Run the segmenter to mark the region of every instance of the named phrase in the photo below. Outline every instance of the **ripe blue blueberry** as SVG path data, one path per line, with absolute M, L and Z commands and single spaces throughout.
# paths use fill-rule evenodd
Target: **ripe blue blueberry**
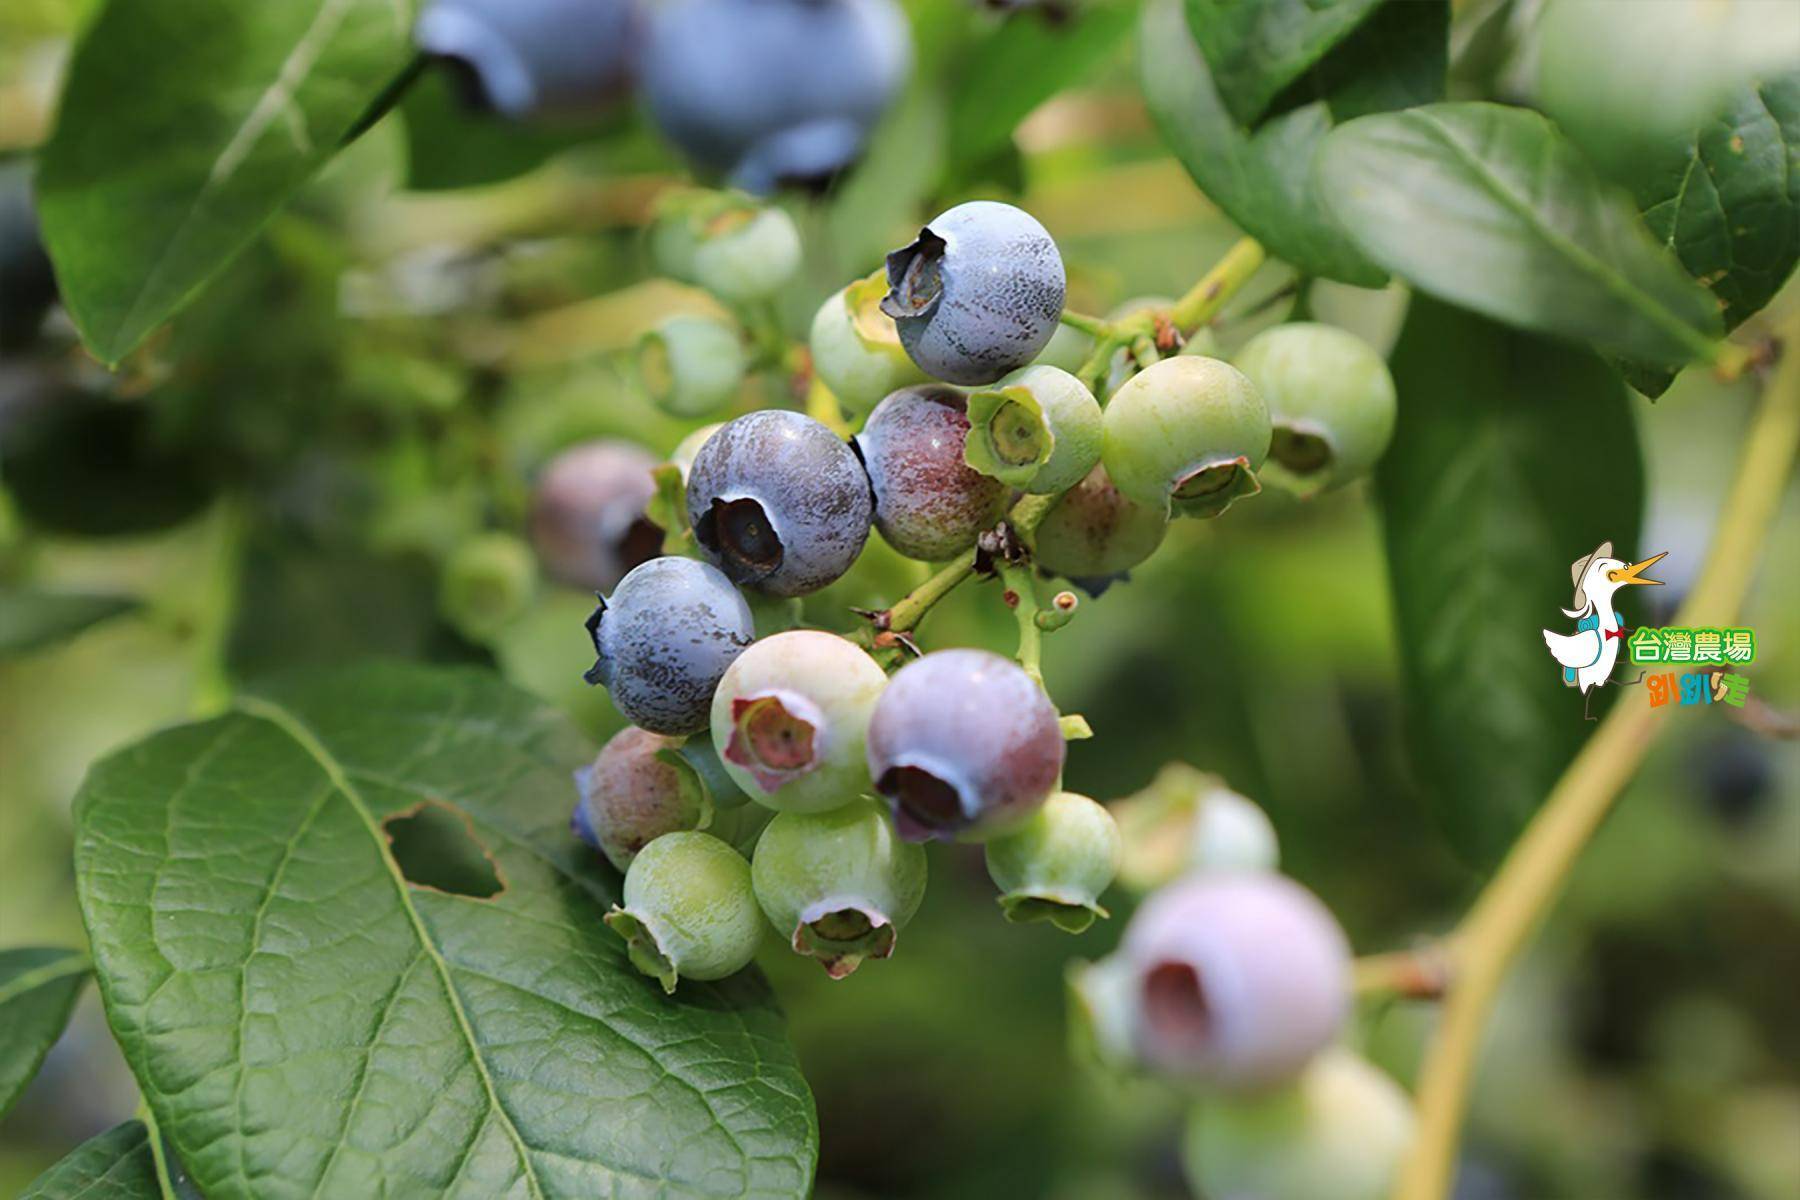
M 627 942 L 628 958 L 639 971 L 656 979 L 672 994 L 679 979 L 717 980 L 737 972 L 752 960 L 765 928 L 752 885 L 750 864 L 732 847 L 705 832 L 672 832 L 657 838 L 640 851 L 625 874 L 622 906 L 615 906 L 604 921 Z
M 767 827 L 751 862 L 755 894 L 766 916 L 797 953 L 817 958 L 832 979 L 847 977 L 866 958 L 887 958 L 892 954 L 897 936 L 916 912 L 925 894 L 927 866 L 923 847 L 899 839 L 881 806 L 865 798 L 856 798 L 832 810 L 818 813 L 781 812 Z
M 1222 514 L 1234 499 L 1260 491 L 1255 475 L 1268 453 L 1271 431 L 1268 409 L 1254 385 L 1241 372 L 1219 360 L 1201 356 L 1179 356 L 1158 361 L 1120 386 L 1104 410 L 1102 461 L 1119 491 L 1137 503 L 1179 516 L 1210 517 Z
M 1093 395 L 1075 376 L 1054 366 L 1033 365 L 1015 372 L 968 396 L 969 431 L 964 456 L 971 468 L 1032 494 L 1058 494 L 1073 486 L 1093 469 L 1099 461 L 1102 436 L 1102 412 Z
M 1077 581 L 1092 594 L 1099 594 L 1108 584 L 1149 558 L 1163 542 L 1169 521 L 1163 509 L 1139 504 L 1120 493 L 1102 465 L 1096 465 L 1085 477 L 1057 499 L 1035 530 L 1033 541 L 1035 560 L 1042 569 Z
M 1063 766 L 1065 747 L 1056 712 L 1041 689 L 1017 664 L 986 651 L 953 648 L 928 654 L 897 671 L 877 704 L 868 730 L 868 766 L 877 790 L 890 801 L 900 834 L 910 840 L 959 837 L 978 840 L 1014 829 L 1040 807 L 1055 788 Z
M 1036 219 L 1014 206 L 992 201 L 972 201 L 952 208 L 931 221 L 914 242 L 887 255 L 888 292 L 880 307 L 896 321 L 902 343 L 916 364 L 935 379 L 967 386 L 986 384 L 1030 363 L 1046 347 L 1058 326 L 1065 296 L 1065 272 L 1056 244 Z
M 1008 491 L 1005 484 L 970 467 L 963 454 L 970 428 L 963 394 L 940 385 L 928 384 L 899 390 L 879 403 L 856 440 L 874 495 L 874 522 L 884 539 L 903 556 L 929 561 L 948 559 L 973 545 L 980 533 L 994 526 L 1004 514 Z
M 543 468 L 534 487 L 529 522 L 531 541 L 545 572 L 560 582 L 589 591 L 606 591 L 615 586 L 628 571 L 659 553 L 664 533 L 646 518 L 646 508 L 656 489 L 651 473 L 657 464 L 654 456 L 634 444 L 614 440 L 599 440 L 580 444 L 560 453 Z
M 888 680 L 884 671 L 866 652 L 845 639 L 823 631 L 795 630 L 772 635 L 757 642 L 734 661 L 720 682 L 711 704 L 711 732 L 729 775 L 752 799 L 779 811 L 818 812 L 840 807 L 867 789 L 866 732 L 872 711 Z
M 1014 831 L 987 841 L 985 853 L 989 875 L 1002 892 L 999 901 L 1008 919 L 1017 922 L 1048 920 L 1068 932 L 1079 933 L 1091 926 L 1095 918 L 1110 916 L 1097 900 L 1118 872 L 1122 851 L 1120 831 L 1107 809 L 1088 797 L 1069 792 L 1058 792 Z
M 736 396 L 746 373 L 746 358 L 736 328 L 712 317 L 685 314 L 668 317 L 640 339 L 636 351 L 636 373 L 645 393 L 664 411 L 679 417 L 697 417 L 724 406 Z
M 474 88 L 473 98 L 494 111 L 513 118 L 539 113 L 576 113 L 596 111 L 619 99 L 628 85 L 640 32 L 637 5 L 630 0 L 432 0 L 416 21 L 415 41 L 423 53 L 464 67 Z
M 1255 384 L 1268 406 L 1274 431 L 1264 477 L 1303 497 L 1350 482 L 1371 471 L 1391 440 L 1396 414 L 1396 389 L 1383 357 L 1363 340 L 1344 330 L 1312 322 L 1278 325 L 1255 336 L 1236 356 L 1233 363 Z
M 814 183 L 828 178 L 856 161 L 871 129 L 902 85 L 911 63 L 910 35 L 904 15 L 891 0 L 667 0 L 652 7 L 641 65 L 642 89 L 652 119 L 697 165 L 727 175 L 735 186 L 763 194 L 785 183 Z
M 1410 1098 L 1392 1079 L 1349 1050 L 1333 1049 L 1317 1058 L 1294 1084 L 1255 1095 L 1208 1097 L 1191 1110 L 1183 1143 L 1183 1162 L 1190 1182 L 1200 1195 L 1226 1197 L 1255 1197 L 1259 1200 L 1387 1200 L 1403 1160 L 1415 1138 L 1415 1120 Z
M 643 848 L 663 834 L 700 829 L 709 824 L 713 813 L 709 795 L 697 772 L 680 754 L 681 740 L 631 726 L 612 736 L 591 764 L 574 773 L 579 797 L 571 818 L 571 830 L 583 841 L 599 850 L 615 868 L 624 872 Z
M 851 448 L 821 423 L 795 411 L 761 410 L 730 421 L 701 447 L 688 474 L 688 516 L 701 550 L 733 580 L 781 596 L 803 595 L 824 587 L 848 570 L 866 542 L 873 511 L 868 476 Z
M 814 372 L 835 397 L 845 414 L 864 416 L 892 391 L 927 379 L 902 348 L 894 321 L 878 307 L 886 288 L 885 273 L 879 272 L 849 285 L 825 300 L 815 315 L 808 338 Z
M 680 735 L 698 732 L 707 726 L 712 695 L 729 665 L 754 638 L 753 619 L 744 599 L 720 571 L 695 560 L 673 556 L 653 559 L 630 571 L 608 598 L 602 600 L 587 623 L 598 659 L 584 677 L 591 684 L 605 684 L 617 709 L 631 721 L 657 734 Z
M 1139 1057 L 1151 1068 L 1177 1078 L 1229 1090 L 1253 1090 L 1287 1083 L 1336 1038 L 1347 1015 L 1351 991 L 1349 946 L 1332 914 L 1307 890 L 1281 876 L 1263 872 L 1223 872 L 1190 876 L 1155 893 L 1132 917 L 1121 950 L 1135 973 L 1137 1012 L 1134 1023 Z

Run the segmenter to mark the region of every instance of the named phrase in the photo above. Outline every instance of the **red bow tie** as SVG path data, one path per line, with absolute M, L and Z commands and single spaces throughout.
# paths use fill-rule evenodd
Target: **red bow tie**
M 1617 639 L 1624 640 L 1626 636 L 1624 628 L 1608 630 L 1604 631 L 1603 643 L 1605 639 Z

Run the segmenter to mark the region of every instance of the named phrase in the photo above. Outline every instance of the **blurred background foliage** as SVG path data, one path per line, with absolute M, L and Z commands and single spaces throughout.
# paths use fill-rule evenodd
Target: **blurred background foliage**
M 640 230 L 655 195 L 684 177 L 679 164 L 629 111 L 598 127 L 521 137 L 456 110 L 444 82 L 431 78 L 307 189 L 190 309 L 109 375 L 87 359 L 57 316 L 37 350 L 0 359 L 0 584 L 11 605 L 41 589 L 95 594 L 90 628 L 48 646 L 15 643 L 0 607 L 0 944 L 79 943 L 67 806 L 89 762 L 152 729 L 216 707 L 237 679 L 367 655 L 492 664 L 603 738 L 621 724 L 602 692 L 582 686 L 588 596 L 543 585 L 528 615 L 482 646 L 456 634 L 437 612 L 438 564 L 471 532 L 521 528 L 531 475 L 556 449 L 588 436 L 624 436 L 666 454 L 690 428 L 649 406 L 616 356 L 659 317 L 713 302 L 653 276 Z M 1670 728 L 1595 846 L 1508 996 L 1487 1048 L 1459 1195 L 1465 1200 L 1550 1197 L 1781 1198 L 1800 1194 L 1800 753 L 1712 711 L 1668 710 Z M 1397 628 L 1371 486 L 1300 504 L 1269 494 L 1218 522 L 1176 522 L 1164 551 L 1048 641 L 1045 675 L 1065 710 L 1086 714 L 1098 737 L 1071 750 L 1068 784 L 1105 800 L 1131 793 L 1171 759 L 1211 769 L 1266 807 L 1281 835 L 1285 868 L 1327 899 L 1364 952 L 1447 928 L 1481 883 L 1410 771 Z M 1064 1054 L 1063 964 L 1111 948 L 1120 919 L 1078 937 L 1004 924 L 976 849 L 933 845 L 930 897 L 896 957 L 841 983 L 772 945 L 764 960 L 786 1006 L 822 1121 L 820 1195 L 1127 1199 L 1185 1195 L 1174 1150 L 1181 1105 L 1161 1090 L 1094 1077 Z M 976 195 L 1014 199 L 1044 222 L 1070 265 L 1070 306 L 1099 313 L 1137 296 L 1181 294 L 1237 236 L 1155 138 L 1132 76 L 1130 4 L 1084 10 L 1074 36 L 1039 11 L 1008 16 L 953 0 L 912 3 L 921 70 L 862 164 L 825 199 L 787 199 L 807 246 L 804 281 L 783 296 L 782 323 L 799 337 L 817 304 L 946 203 Z M 1651 624 L 1698 569 L 1749 411 L 1750 383 L 1719 384 L 1696 368 L 1656 403 L 1632 396 L 1650 500 L 1638 551 L 1668 550 L 1666 592 L 1626 621 Z M 135 1095 L 90 991 L 77 1022 L 0 1136 L 0 1191 L 10 1195 L 79 1140 L 128 1116 Z M 89 5 L 71 0 L 12 0 L 0 10 L 0 152 L 26 153 L 45 136 L 61 62 Z M 1800 497 L 1791 491 L 1744 621 L 1759 632 L 1753 695 L 1789 712 L 1800 706 Z M 1481 0 L 1458 7 L 1451 91 L 1529 99 L 1532 5 Z M 876 546 L 851 576 L 805 602 L 809 621 L 847 629 L 849 607 L 890 601 L 927 570 Z M 988 583 L 963 587 L 925 623 L 924 642 L 1012 647 L 1013 621 Z M 1391 348 L 1408 302 L 1403 293 L 1315 283 L 1304 297 L 1314 314 Z M 1430 1010 L 1401 1001 L 1367 1011 L 1358 1030 L 1373 1058 L 1408 1078 Z M 1267 266 L 1216 328 L 1227 352 L 1290 308 L 1287 268 Z M 1412 391 L 1402 405 L 1458 401 Z

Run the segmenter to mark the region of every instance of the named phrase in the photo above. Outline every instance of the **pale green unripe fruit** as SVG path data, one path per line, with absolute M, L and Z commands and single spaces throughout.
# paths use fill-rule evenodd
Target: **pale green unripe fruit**
M 1081 933 L 1097 918 L 1110 915 L 1097 901 L 1117 873 L 1122 851 L 1119 829 L 1107 809 L 1090 798 L 1071 792 L 1054 793 L 1018 830 L 986 843 L 986 861 L 989 874 L 1002 893 L 999 901 L 1009 921 L 1022 922 L 1046 920 L 1071 933 Z
M 801 261 L 801 241 L 793 221 L 783 210 L 745 205 L 729 209 L 704 221 L 692 254 L 692 269 L 696 283 L 720 298 L 737 304 L 767 298 L 785 286 L 795 276 Z
M 1234 499 L 1260 491 L 1255 474 L 1268 454 L 1271 430 L 1267 407 L 1252 382 L 1229 364 L 1205 356 L 1181 356 L 1160 360 L 1122 385 L 1105 408 L 1102 460 L 1118 491 L 1137 502 L 1179 516 L 1209 517 L 1221 514 Z
M 622 907 L 615 906 L 605 919 L 608 926 L 626 940 L 629 959 L 641 972 L 659 980 L 666 991 L 673 993 L 679 979 L 717 980 L 735 973 L 750 962 L 762 937 L 763 921 L 753 889 L 750 864 L 726 842 L 703 832 L 674 832 L 657 838 L 639 852 L 625 875 Z
M 1103 419 L 1098 401 L 1076 377 L 1056 367 L 1035 365 L 1020 369 L 989 386 L 971 392 L 966 403 L 970 427 L 965 444 L 965 460 L 973 469 L 1032 494 L 1061 493 L 1081 480 L 1099 462 Z
M 1410 1098 L 1394 1081 L 1349 1050 L 1335 1049 L 1318 1057 L 1294 1084 L 1259 1096 L 1206 1098 L 1192 1109 L 1183 1143 L 1183 1162 L 1191 1185 L 1203 1195 L 1234 1200 L 1386 1200 L 1415 1133 L 1415 1120 Z
M 634 361 L 638 378 L 647 396 L 666 412 L 679 417 L 696 417 L 717 409 L 736 398 L 748 365 L 737 330 L 710 316 L 678 315 L 667 318 L 639 340 Z
M 684 437 L 675 447 L 670 455 L 669 460 L 678 470 L 683 483 L 686 483 L 693 462 L 700 449 L 711 436 L 724 426 L 722 422 L 707 425 L 693 431 Z
M 1072 961 L 1065 972 L 1071 1049 L 1078 1058 L 1115 1072 L 1135 1071 L 1141 1067 L 1136 1054 L 1137 975 L 1125 957 L 1115 954 L 1094 962 Z
M 848 416 L 864 416 L 890 392 L 928 380 L 926 374 L 915 365 L 902 347 L 894 320 L 880 310 L 879 304 L 888 287 L 884 270 L 846 286 L 823 303 L 815 315 L 808 340 L 814 370 Z
M 497 532 L 479 535 L 460 543 L 445 564 L 440 581 L 440 611 L 461 634 L 479 643 L 490 640 L 522 614 L 532 601 L 536 588 L 537 570 L 535 557 L 530 547 L 518 537 Z
M 1110 806 L 1123 835 L 1125 850 L 1119 877 L 1121 884 L 1137 892 L 1150 892 L 1194 871 L 1272 870 L 1279 864 L 1279 846 L 1274 828 L 1261 808 L 1229 788 L 1221 778 L 1178 762 L 1165 766 L 1146 788 Z
M 759 803 L 778 811 L 819 812 L 837 808 L 870 789 L 865 744 L 872 711 L 887 684 L 887 675 L 871 656 L 846 639 L 824 631 L 792 630 L 757 640 L 728 667 L 714 694 L 710 715 L 713 737 L 724 766 L 737 786 Z
M 892 954 L 899 931 L 914 917 L 926 887 L 926 857 L 922 846 L 900 839 L 881 805 L 860 797 L 827 813 L 779 813 L 764 831 L 754 857 L 752 872 L 756 897 L 768 919 L 798 953 L 817 958 L 833 979 L 852 973 L 865 958 L 887 958 Z
M 1052 366 L 1074 373 L 1084 364 L 1094 348 L 1094 340 L 1091 335 L 1070 325 L 1059 323 L 1057 330 L 1034 361 L 1034 365 Z
M 1263 478 L 1304 497 L 1348 483 L 1371 471 L 1391 441 L 1396 415 L 1396 389 L 1385 361 L 1370 345 L 1345 330 L 1312 322 L 1276 326 L 1256 336 L 1236 355 L 1235 364 L 1256 384 L 1269 408 L 1274 434 Z

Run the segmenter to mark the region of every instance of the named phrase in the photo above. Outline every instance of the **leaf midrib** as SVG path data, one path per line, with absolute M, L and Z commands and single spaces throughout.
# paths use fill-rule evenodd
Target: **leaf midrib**
M 61 960 L 28 970 L 0 987 L 0 1008 L 34 990 L 58 979 L 71 975 L 84 974 L 93 968 L 87 955 L 77 951 L 67 951 Z
M 1609 291 L 1631 304 L 1700 359 L 1709 359 L 1715 350 L 1712 341 L 1699 333 L 1647 293 L 1544 222 L 1529 202 L 1516 195 L 1508 184 L 1458 140 L 1453 129 L 1434 114 L 1420 109 L 1404 115 L 1418 120 L 1515 215 L 1553 249 Z
M 431 938 L 403 874 L 371 810 L 340 763 L 300 719 L 277 704 L 261 698 L 245 696 L 236 701 L 237 710 L 275 726 L 314 759 L 365 826 L 392 881 L 401 906 L 412 925 L 423 954 L 433 963 L 487 1099 L 490 1112 L 498 1117 L 519 1158 L 521 1170 L 531 1196 L 544 1200 L 544 1193 L 523 1138 L 501 1101 L 445 958 Z M 471 1140 L 479 1136 L 479 1127 L 471 1133 Z

